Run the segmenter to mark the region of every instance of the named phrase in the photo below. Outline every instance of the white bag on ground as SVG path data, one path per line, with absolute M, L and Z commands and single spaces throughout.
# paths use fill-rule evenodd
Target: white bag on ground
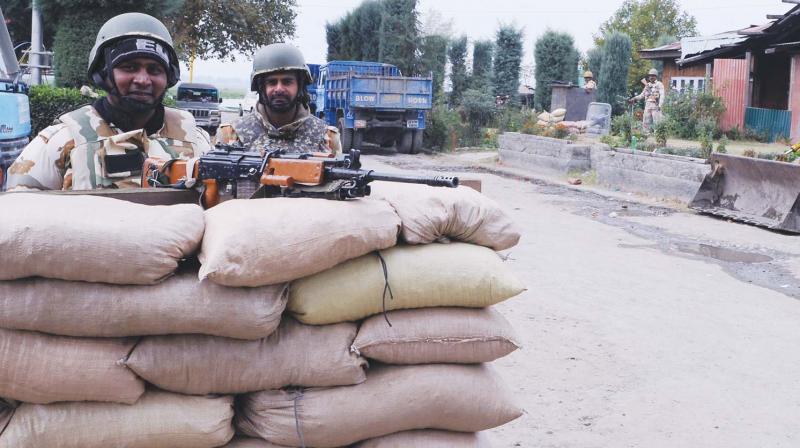
M 234 433 L 231 421 L 233 416 L 232 397 L 202 397 L 184 396 L 152 390 L 147 392 L 135 405 L 126 405 L 106 403 L 62 403 L 47 405 L 23 404 L 17 409 L 5 431 L 0 436 L 0 448 L 109 448 L 114 447 L 137 448 L 209 448 L 222 446 L 232 438 Z
M 115 199 L 87 196 L 60 196 L 41 193 L 14 193 L 0 196 L 0 271 L 0 281 L 35 276 L 72 280 L 121 284 L 151 284 L 159 282 L 175 271 L 178 261 L 196 252 L 203 236 L 204 224 L 202 209 L 196 205 L 148 206 Z
M 333 201 L 305 198 L 270 198 L 272 199 L 230 200 L 206 211 L 206 230 L 200 255 L 201 264 L 200 277 L 226 286 L 259 286 L 289 281 L 323 271 L 341 262 L 377 250 L 395 246 L 400 226 L 400 219 L 389 204 L 383 201 L 365 199 L 349 201 Z
M 60 336 L 53 336 L 32 332 L 0 329 L 0 396 L 30 403 L 49 403 L 63 401 L 107 401 L 131 404 L 137 401 L 144 391 L 144 383 L 121 363 L 137 342 L 135 338 L 117 339 L 75 338 Z
M 435 241 L 451 239 L 486 246 L 498 251 L 507 249 L 517 244 L 520 238 L 520 233 L 508 216 L 495 201 L 469 187 L 449 188 L 439 188 L 422 185 L 377 182 L 372 184 L 371 197 L 383 199 L 390 203 L 400 217 L 402 225 L 401 235 L 408 244 L 427 244 Z
M 346 387 L 308 389 L 302 392 L 275 390 L 259 392 L 243 396 L 235 420 L 237 429 L 248 435 L 261 438 L 280 445 L 300 446 L 300 433 L 307 447 L 336 447 L 405 430 L 430 428 L 466 432 L 476 432 L 502 425 L 520 416 L 522 411 L 513 403 L 510 392 L 504 386 L 501 379 L 486 365 L 435 365 L 381 366 L 370 370 L 367 381 L 359 385 Z
M 299 324 L 294 319 L 286 318 L 276 332 L 264 340 L 247 341 L 199 335 L 147 337 L 137 346 L 127 361 L 127 366 L 147 381 L 165 390 L 189 394 L 230 393 L 235 394 L 294 385 L 301 386 L 327 386 L 356 384 L 365 381 L 365 360 L 349 350 L 357 332 L 357 325 L 349 323 L 317 327 Z
M 392 434 L 364 441 L 353 445 L 352 448 L 490 448 L 491 444 L 485 434 L 481 433 L 469 433 L 435 430 L 411 430 Z
M 419 309 L 394 311 L 387 313 L 386 317 L 391 323 L 390 327 L 382 315 L 373 316 L 363 321 L 352 347 L 363 356 L 390 364 L 461 363 L 477 363 L 490 362 L 507 355 L 519 347 L 514 331 L 508 321 L 498 312 L 490 308 L 480 309 L 456 308 L 425 308 Z
M 379 257 L 373 253 L 342 264 L 322 273 L 292 282 L 287 308 L 302 322 L 315 325 L 359 320 L 382 311 L 384 303 L 387 310 L 449 306 L 481 308 L 495 304 L 521 293 L 525 288 L 503 263 L 499 255 L 489 248 L 463 243 L 400 246 L 380 252 L 386 266 L 391 293 L 385 287 L 384 271 Z
M 258 339 L 268 336 L 278 327 L 287 299 L 287 284 L 254 288 L 233 288 L 198 281 L 196 271 L 181 273 L 159 284 L 146 287 L 131 285 L 116 285 L 35 278 L 0 282 L 0 328 L 31 330 L 70 336 L 112 337 L 175 334 L 206 334 L 243 339 Z

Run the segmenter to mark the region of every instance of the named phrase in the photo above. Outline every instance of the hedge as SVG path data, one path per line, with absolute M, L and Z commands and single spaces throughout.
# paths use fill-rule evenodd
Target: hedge
M 31 113 L 32 135 L 36 135 L 43 129 L 52 124 L 53 121 L 61 115 L 91 102 L 92 100 L 81 95 L 79 90 L 74 88 L 61 88 L 44 85 L 39 85 L 30 87 L 29 96 Z

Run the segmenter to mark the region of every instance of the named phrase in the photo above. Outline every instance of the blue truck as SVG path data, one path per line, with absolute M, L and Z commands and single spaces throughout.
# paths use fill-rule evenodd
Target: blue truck
M 399 153 L 415 153 L 422 148 L 427 112 L 432 108 L 432 77 L 404 77 L 395 65 L 374 62 L 352 61 L 333 61 L 319 67 L 319 73 L 316 79 L 316 89 L 308 90 L 316 98 L 314 110 L 316 115 L 326 121 L 329 125 L 338 127 L 341 134 L 342 147 L 345 152 L 352 148 L 361 148 L 366 144 L 388 147 L 395 146 Z
M 0 8 L 0 74 L 4 75 L 0 79 L 0 191 L 4 190 L 5 185 L 6 171 L 27 144 L 31 129 L 31 120 L 27 85 L 20 81 L 21 73 L 3 14 Z

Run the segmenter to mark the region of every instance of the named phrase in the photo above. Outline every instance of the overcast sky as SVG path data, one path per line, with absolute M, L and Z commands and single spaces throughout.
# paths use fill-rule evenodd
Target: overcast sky
M 583 52 L 591 48 L 593 36 L 602 22 L 612 15 L 623 0 L 417 0 L 423 24 L 432 10 L 438 11 L 445 20 L 452 20 L 454 35 L 466 34 L 471 40 L 492 39 L 499 24 L 509 23 L 525 28 L 523 64 L 533 64 L 533 41 L 548 28 L 568 32 L 574 36 L 579 50 Z M 683 8 L 698 20 L 698 31 L 702 34 L 711 34 L 766 22 L 766 14 L 782 14 L 793 6 L 776 0 L 679 0 Z M 362 0 L 297 0 L 296 36 L 289 41 L 301 48 L 308 63 L 324 63 L 327 49 L 324 26 L 326 22 L 333 22 L 360 4 Z M 240 78 L 243 89 L 247 87 L 251 61 L 246 57 L 240 57 L 236 62 L 200 61 L 195 65 L 194 81 L 212 80 L 216 78 Z M 188 80 L 188 69 L 182 78 Z

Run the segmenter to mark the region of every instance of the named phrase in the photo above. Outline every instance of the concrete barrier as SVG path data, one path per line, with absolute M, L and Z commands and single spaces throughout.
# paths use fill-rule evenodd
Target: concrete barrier
M 621 148 L 615 149 L 603 144 L 589 145 L 572 143 L 568 141 L 516 133 L 506 133 L 499 136 L 500 160 L 504 165 L 547 176 L 562 177 L 579 173 L 594 172 L 592 176 L 600 186 L 610 189 L 641 194 L 656 198 L 678 200 L 686 203 L 693 198 L 706 174 L 710 172 L 710 166 L 702 159 L 629 150 Z

